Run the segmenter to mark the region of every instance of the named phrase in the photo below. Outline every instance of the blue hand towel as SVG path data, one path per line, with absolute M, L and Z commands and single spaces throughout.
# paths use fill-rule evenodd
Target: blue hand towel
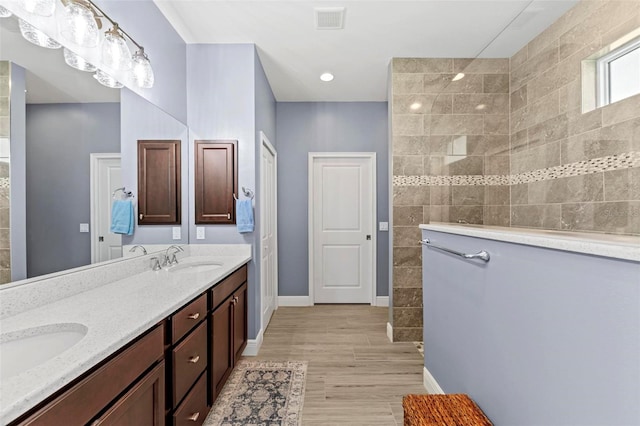
M 239 233 L 249 233 L 254 231 L 254 220 L 252 202 L 250 199 L 246 199 L 242 200 L 236 200 L 236 219 L 237 229 Z
M 114 200 L 112 206 L 110 231 L 114 233 L 121 234 L 132 235 L 134 226 L 134 210 L 132 201 L 128 199 L 126 200 Z

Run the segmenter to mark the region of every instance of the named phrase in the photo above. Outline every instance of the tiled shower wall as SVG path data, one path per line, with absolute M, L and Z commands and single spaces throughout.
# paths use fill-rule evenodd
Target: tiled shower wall
M 429 58 L 393 59 L 391 96 L 392 108 L 393 196 L 393 291 L 392 321 L 394 341 L 422 340 L 421 249 L 417 242 L 421 238 L 417 224 L 432 222 L 453 222 L 640 235 L 640 95 L 584 114 L 581 108 L 581 61 L 640 26 L 640 2 L 634 1 L 582 1 L 510 59 L 453 59 Z M 458 72 L 464 72 L 464 79 L 451 81 Z
M 511 189 L 511 226 L 627 234 L 640 234 L 640 118 L 640 95 L 582 114 L 581 62 L 640 26 L 640 1 L 582 1 L 511 58 L 511 172 L 518 177 L 531 172 L 538 175 L 536 181 L 513 185 Z
M 9 178 L 10 165 L 9 160 L 10 114 L 9 104 L 10 90 L 10 63 L 7 61 L 0 61 L 0 284 L 11 282 L 10 245 L 9 220 L 10 211 L 9 206 L 10 195 Z
M 508 225 L 509 217 L 509 186 L 487 185 L 476 176 L 509 174 L 509 59 L 433 59 L 392 59 L 392 143 L 394 184 L 393 199 L 393 332 L 395 341 L 422 340 L 422 297 L 420 232 L 417 225 L 431 221 L 442 222 L 486 223 Z M 460 71 L 465 73 L 464 79 L 451 81 Z

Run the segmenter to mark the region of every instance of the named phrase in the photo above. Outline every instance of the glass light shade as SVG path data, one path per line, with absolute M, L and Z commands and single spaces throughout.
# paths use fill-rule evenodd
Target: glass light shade
M 97 70 L 95 74 L 94 73 L 94 78 L 101 84 L 107 87 L 114 88 L 122 88 L 123 84 L 118 81 L 114 78 L 101 70 Z
M 132 60 L 133 70 L 133 78 L 137 85 L 141 88 L 149 88 L 153 87 L 154 81 L 154 74 L 149 60 L 147 56 L 143 50 L 138 50 L 133 56 Z
M 81 57 L 64 47 L 63 51 L 66 64 L 76 69 L 83 71 L 89 72 L 93 72 L 97 70 L 95 66 L 91 64 Z
M 64 9 L 61 17 L 60 26 L 60 30 L 63 37 L 67 40 L 77 45 L 84 47 L 96 47 L 100 36 L 98 27 L 94 15 L 90 9 L 82 3 L 70 1 Z
M 118 71 L 123 71 L 131 68 L 131 53 L 124 38 L 120 33 L 116 25 L 112 30 L 106 32 L 105 37 L 102 43 L 102 60 L 104 65 L 109 68 Z
M 55 8 L 55 0 L 20 0 L 19 2 L 23 9 L 29 13 L 40 16 L 47 17 L 52 16 L 54 12 Z
M 25 21 L 21 19 L 19 21 L 19 25 L 22 36 L 28 41 L 38 46 L 53 49 L 57 49 L 63 47 L 58 43 L 49 37 L 41 31 L 37 29 Z
M 0 7 L 0 18 L 7 18 L 11 16 L 12 14 L 10 11 L 5 8 L 1 6 Z

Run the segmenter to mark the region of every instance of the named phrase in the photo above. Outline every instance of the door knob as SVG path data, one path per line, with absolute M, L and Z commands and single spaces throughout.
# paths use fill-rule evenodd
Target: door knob
M 366 235 L 366 240 L 371 240 L 371 238 L 372 240 L 371 235 Z

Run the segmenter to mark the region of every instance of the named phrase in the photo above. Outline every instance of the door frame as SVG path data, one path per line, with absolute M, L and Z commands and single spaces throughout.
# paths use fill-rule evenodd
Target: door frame
M 121 159 L 121 153 L 90 153 L 90 227 L 91 249 L 91 263 L 95 263 L 97 254 L 96 244 L 97 240 L 97 232 L 96 225 L 98 220 L 97 215 L 97 196 L 98 192 L 96 187 L 98 180 L 98 165 L 101 160 L 110 159 Z
M 377 262 L 377 184 L 376 152 L 309 152 L 308 157 L 308 249 L 309 276 L 308 278 L 309 284 L 309 305 L 315 305 L 314 290 L 314 260 L 315 256 L 314 243 L 314 233 L 313 226 L 314 222 L 313 207 L 314 184 L 313 179 L 313 168 L 314 160 L 320 158 L 365 158 L 371 161 L 372 203 L 371 209 L 372 213 L 372 227 L 371 234 L 373 238 L 372 250 L 371 273 L 372 280 L 371 299 L 370 301 L 372 306 L 376 306 L 377 286 L 376 266 Z
M 278 160 L 277 151 L 264 133 L 260 130 L 260 155 L 259 159 L 260 169 L 260 175 L 262 172 L 262 159 L 264 150 L 270 151 L 274 157 L 274 213 L 274 245 L 273 249 L 274 253 L 274 283 L 275 288 L 274 297 L 274 311 L 278 309 L 278 296 L 279 292 L 278 271 L 278 225 L 277 203 L 278 199 L 278 187 L 277 182 Z M 261 267 L 260 276 L 260 288 L 261 292 L 260 303 L 260 329 L 264 332 L 265 325 L 263 316 L 265 301 L 265 296 L 262 292 L 262 278 L 263 270 Z M 262 233 L 262 222 L 260 225 L 260 235 L 258 236 L 259 248 L 259 259 L 262 260 L 263 256 Z M 265 204 L 262 198 L 264 192 L 260 191 L 260 221 L 264 218 L 264 212 Z

